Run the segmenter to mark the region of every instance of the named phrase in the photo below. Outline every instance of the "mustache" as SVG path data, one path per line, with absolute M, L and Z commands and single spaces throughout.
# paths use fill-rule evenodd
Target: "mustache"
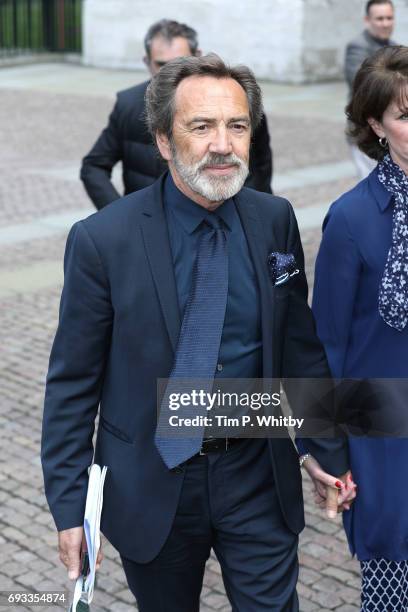
M 243 165 L 244 161 L 235 154 L 231 153 L 227 155 L 225 155 L 214 153 L 208 153 L 201 161 L 198 166 L 198 171 L 212 165 L 235 165 L 239 167 Z

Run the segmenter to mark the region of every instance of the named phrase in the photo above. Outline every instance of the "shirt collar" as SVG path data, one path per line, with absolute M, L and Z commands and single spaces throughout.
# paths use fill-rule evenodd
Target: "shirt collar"
M 390 39 L 381 39 L 374 37 L 366 28 L 363 33 L 364 33 L 365 37 L 369 42 L 373 41 L 380 45 L 385 47 L 390 45 Z
M 203 221 L 210 213 L 203 207 L 196 203 L 181 192 L 176 186 L 170 172 L 165 179 L 164 190 L 164 198 L 165 202 L 174 214 L 177 220 L 182 226 L 187 233 L 192 234 Z M 226 225 L 228 229 L 232 231 L 235 223 L 237 214 L 233 200 L 232 198 L 223 202 L 215 211 Z
M 374 196 L 381 211 L 384 212 L 388 207 L 393 200 L 393 194 L 388 191 L 378 179 L 378 166 L 369 174 L 368 179 L 369 185 Z

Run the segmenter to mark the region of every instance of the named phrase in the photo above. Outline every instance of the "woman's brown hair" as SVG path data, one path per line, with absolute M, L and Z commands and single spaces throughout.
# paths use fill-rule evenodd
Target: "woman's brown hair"
M 379 50 L 372 56 L 364 61 L 354 80 L 351 100 L 346 108 L 346 113 L 350 122 L 348 133 L 360 150 L 373 159 L 381 160 L 388 150 L 381 146 L 378 137 L 368 123 L 368 118 L 373 118 L 380 122 L 387 107 L 394 101 L 400 106 L 402 112 L 408 112 L 408 97 L 407 93 L 408 79 L 408 46 L 391 46 Z

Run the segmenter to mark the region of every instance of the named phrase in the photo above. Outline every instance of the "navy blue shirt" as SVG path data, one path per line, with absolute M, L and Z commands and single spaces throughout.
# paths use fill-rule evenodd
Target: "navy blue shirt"
M 244 232 L 233 199 L 229 199 L 217 208 L 216 212 L 225 225 L 226 232 L 229 270 L 228 277 L 228 294 L 226 312 L 220 348 L 216 377 L 235 378 L 262 378 L 262 346 L 260 301 L 258 285 Z M 203 222 L 209 211 L 187 197 L 176 187 L 170 173 L 164 184 L 164 205 L 168 226 L 180 312 L 182 317 L 190 293 L 193 269 L 201 230 L 204 231 Z

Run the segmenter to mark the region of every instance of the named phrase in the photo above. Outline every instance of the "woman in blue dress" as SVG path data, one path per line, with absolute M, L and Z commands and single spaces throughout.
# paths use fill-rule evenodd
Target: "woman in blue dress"
M 323 238 L 317 258 L 313 302 L 318 334 L 325 347 L 333 377 L 340 378 L 382 379 L 408 379 L 408 47 L 387 47 L 365 61 L 355 79 L 353 93 L 347 112 L 352 125 L 351 135 L 361 150 L 378 161 L 378 165 L 368 177 L 332 204 L 323 226 Z M 403 612 L 408 610 L 408 439 L 393 437 L 350 437 L 351 468 L 358 494 L 352 508 L 344 513 L 344 524 L 351 552 L 360 559 L 362 574 L 362 609 L 366 612 Z M 386 414 L 395 409 L 405 411 L 405 423 L 408 416 L 408 395 L 392 406 L 387 401 Z

